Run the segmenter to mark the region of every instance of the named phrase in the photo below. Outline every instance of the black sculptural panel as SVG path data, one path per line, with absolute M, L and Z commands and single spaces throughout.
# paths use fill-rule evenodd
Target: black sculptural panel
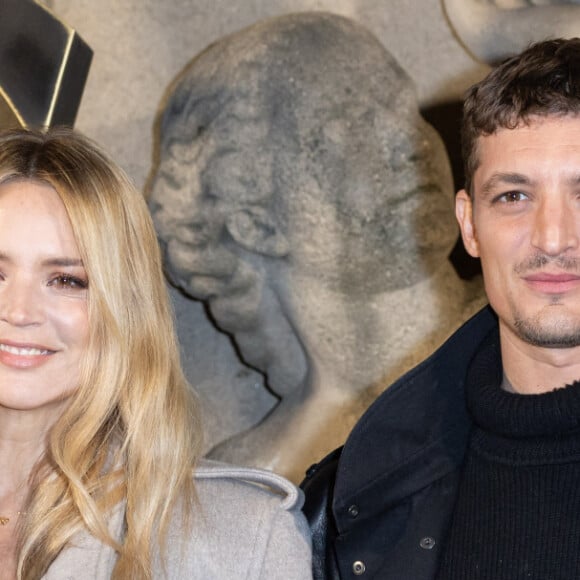
M 0 94 L 2 98 L 0 104 L 0 126 L 18 125 L 35 126 L 73 125 L 87 77 L 93 53 L 89 46 L 75 31 L 60 21 L 49 10 L 32 0 L 3 0 L 0 4 Z

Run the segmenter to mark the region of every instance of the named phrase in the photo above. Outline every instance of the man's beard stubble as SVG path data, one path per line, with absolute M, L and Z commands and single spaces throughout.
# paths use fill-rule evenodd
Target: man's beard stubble
M 560 322 L 556 320 L 547 328 L 546 323 L 542 323 L 541 313 L 533 317 L 524 318 L 514 304 L 514 327 L 519 337 L 530 345 L 545 348 L 562 349 L 580 346 L 580 320 L 575 324 L 570 320 Z M 553 258 L 539 253 L 528 260 L 515 266 L 514 271 L 519 275 L 537 270 L 550 263 L 555 264 L 559 269 L 569 272 L 580 273 L 580 261 L 576 258 L 571 258 L 560 256 Z M 562 295 L 554 295 L 546 308 L 558 308 L 562 303 Z
M 537 317 L 525 319 L 516 311 L 514 319 L 514 325 L 516 332 L 519 337 L 530 345 L 545 348 L 562 349 L 580 346 L 580 323 L 574 328 L 564 328 L 564 325 L 556 325 L 552 328 L 546 328 Z

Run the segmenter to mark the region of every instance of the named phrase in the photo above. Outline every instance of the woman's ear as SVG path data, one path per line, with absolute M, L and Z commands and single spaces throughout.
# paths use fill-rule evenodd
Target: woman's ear
M 226 219 L 226 229 L 237 244 L 249 251 L 272 257 L 283 257 L 289 254 L 289 245 L 286 237 L 280 230 L 274 219 L 263 208 L 256 207 L 240 209 L 230 214 Z
M 473 219 L 473 204 L 471 198 L 463 188 L 456 194 L 455 209 L 455 213 L 461 232 L 463 243 L 467 252 L 475 258 L 479 257 L 479 247 Z

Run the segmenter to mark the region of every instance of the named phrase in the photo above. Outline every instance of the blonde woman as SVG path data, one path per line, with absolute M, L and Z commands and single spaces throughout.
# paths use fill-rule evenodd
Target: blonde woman
M 200 436 L 197 403 L 181 371 L 155 233 L 145 203 L 124 174 L 94 143 L 67 129 L 45 132 L 18 130 L 0 133 L 0 559 L 0 579 L 185 579 L 222 580 L 245 578 L 289 580 L 311 578 L 309 538 L 300 511 L 301 495 L 288 481 L 265 472 L 198 462 Z

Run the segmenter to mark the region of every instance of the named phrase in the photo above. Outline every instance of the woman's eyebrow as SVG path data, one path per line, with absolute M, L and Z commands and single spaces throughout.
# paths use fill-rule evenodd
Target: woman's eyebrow
M 48 258 L 42 261 L 42 264 L 48 266 L 71 267 L 83 267 L 83 263 L 80 258 L 58 257 L 54 258 Z
M 42 260 L 41 264 L 45 266 L 70 267 L 83 267 L 84 265 L 80 258 L 62 257 L 50 257 Z M 7 253 L 0 251 L 0 261 L 11 263 L 14 261 Z

